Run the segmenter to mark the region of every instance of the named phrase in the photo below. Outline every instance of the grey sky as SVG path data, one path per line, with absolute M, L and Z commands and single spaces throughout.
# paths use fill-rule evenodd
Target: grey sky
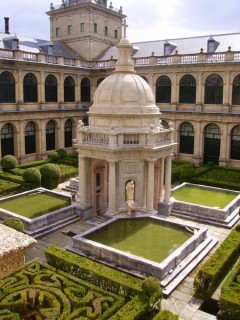
M 148 40 L 169 39 L 173 38 L 215 34 L 240 32 L 240 22 L 238 10 L 239 6 L 239 0 L 150 0 L 146 1 L 140 0 L 112 0 L 113 6 L 117 8 L 123 6 L 123 13 L 127 15 L 127 22 L 129 26 L 127 33 L 129 40 L 133 42 L 138 42 Z M 17 35 L 30 36 L 43 39 L 49 39 L 49 19 L 45 12 L 49 10 L 51 0 L 9 0 L 5 1 L 1 0 L 0 32 L 4 32 L 4 17 L 10 17 L 10 32 Z M 60 4 L 63 0 L 52 0 L 54 5 Z M 108 0 L 108 6 L 111 1 Z

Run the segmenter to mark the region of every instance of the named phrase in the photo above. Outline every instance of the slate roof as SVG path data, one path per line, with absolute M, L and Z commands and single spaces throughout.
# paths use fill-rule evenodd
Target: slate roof
M 136 58 L 150 57 L 153 52 L 155 56 L 164 56 L 164 43 L 170 43 L 172 50 L 171 55 L 175 54 L 175 50 L 178 50 L 178 54 L 194 54 L 199 53 L 202 47 L 203 52 L 207 52 L 207 46 L 208 40 L 212 39 L 216 41 L 217 47 L 215 52 L 226 52 L 230 46 L 232 51 L 240 51 L 240 33 L 231 33 L 229 34 L 209 35 L 203 36 L 183 38 L 138 42 L 132 43 L 133 47 L 133 57 Z M 66 58 L 74 59 L 77 55 L 66 44 L 59 42 L 50 42 L 49 40 L 45 40 L 28 37 L 18 36 L 12 34 L 0 33 L 0 49 L 12 49 L 11 44 L 11 39 L 15 38 L 19 38 L 19 49 L 26 52 L 33 53 L 38 53 L 41 51 L 48 54 L 48 45 L 53 44 L 53 56 L 57 56 L 61 55 Z M 102 54 L 99 60 L 108 60 L 112 58 L 117 59 L 118 50 L 116 46 L 113 46 Z
M 211 35 L 194 37 L 173 39 L 168 39 L 152 41 L 138 42 L 132 43 L 134 50 L 133 57 L 135 58 L 150 57 L 154 51 L 155 56 L 164 56 L 164 43 L 169 42 L 174 49 L 171 54 L 172 56 L 175 52 L 175 50 L 178 50 L 178 54 L 195 54 L 200 52 L 201 48 L 203 49 L 203 52 L 207 52 L 207 46 L 208 40 L 212 38 L 219 44 L 214 52 L 227 52 L 230 45 L 232 51 L 240 51 L 240 33 L 230 33 L 232 34 L 227 34 Z M 113 46 L 103 54 L 100 60 L 108 60 L 112 58 L 117 60 L 117 47 Z
M 49 45 L 53 45 L 52 50 L 52 55 L 55 56 L 61 56 L 61 55 L 66 58 L 70 58 L 71 59 L 76 58 L 76 54 L 66 45 L 64 43 L 56 42 L 57 41 L 51 42 L 53 41 L 39 39 L 28 37 L 12 35 L 13 34 L 0 33 L 0 49 L 6 49 L 10 50 L 12 49 L 12 45 L 11 44 L 13 39 L 17 38 L 19 40 L 18 44 L 19 46 L 19 50 L 31 53 L 38 53 L 41 51 L 45 53 L 46 54 L 48 54 L 48 47 Z

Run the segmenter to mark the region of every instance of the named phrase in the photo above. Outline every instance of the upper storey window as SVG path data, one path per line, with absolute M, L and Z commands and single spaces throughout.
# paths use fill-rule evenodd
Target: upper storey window
M 107 36 L 108 36 L 108 28 L 109 27 L 105 26 L 104 31 L 104 35 Z
M 72 34 L 72 25 L 68 25 L 68 26 L 67 30 L 69 36 L 70 35 Z
M 56 37 L 60 37 L 60 28 L 58 26 L 56 29 Z
M 85 25 L 86 24 L 82 23 L 80 25 L 80 31 L 83 32 L 85 31 Z
M 97 33 L 97 23 L 94 23 L 94 33 Z

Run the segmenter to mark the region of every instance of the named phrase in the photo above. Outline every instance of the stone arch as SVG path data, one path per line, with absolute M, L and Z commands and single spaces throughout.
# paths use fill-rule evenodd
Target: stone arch
M 219 161 L 220 152 L 221 138 L 221 131 L 219 126 L 213 123 L 209 123 L 211 124 L 206 125 L 204 129 L 204 164 L 211 163 L 218 165 Z

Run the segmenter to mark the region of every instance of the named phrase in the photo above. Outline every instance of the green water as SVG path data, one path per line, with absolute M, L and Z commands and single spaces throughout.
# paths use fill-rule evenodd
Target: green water
M 174 225 L 166 222 L 156 221 L 154 219 L 142 218 L 140 219 L 123 219 L 116 221 L 109 225 L 87 236 L 87 239 L 100 243 L 113 248 L 145 258 L 159 263 L 169 256 L 173 251 L 184 243 L 192 234 L 183 227 Z
M 225 191 L 223 190 L 203 188 L 198 186 L 188 185 L 184 185 L 184 186 L 177 189 L 178 190 L 173 191 L 172 195 L 176 200 L 191 203 L 205 206 L 209 207 L 213 207 L 222 209 L 226 207 L 237 195 L 234 193 L 230 191 Z
M 42 193 L 32 193 L 18 197 L 6 200 L 0 202 L 0 207 L 6 210 L 20 215 L 31 219 L 53 211 L 70 205 L 70 199 L 63 197 L 55 196 L 54 194 Z

